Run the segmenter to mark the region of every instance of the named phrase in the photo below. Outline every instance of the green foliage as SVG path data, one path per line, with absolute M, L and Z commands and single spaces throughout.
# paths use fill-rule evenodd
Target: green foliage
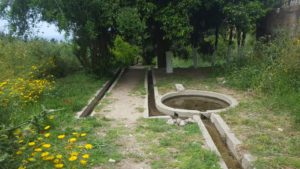
M 124 66 L 128 66 L 133 64 L 135 60 L 140 54 L 140 50 L 137 46 L 129 44 L 129 43 L 124 41 L 120 36 L 117 36 L 114 42 L 114 47 L 112 50 L 112 52 L 115 57 L 117 62 Z
M 39 74 L 34 74 L 38 77 L 44 77 L 50 75 L 54 75 L 57 77 L 61 77 L 66 75 L 72 71 L 77 70 L 79 65 L 75 57 L 72 52 L 72 45 L 65 43 L 55 43 L 37 39 L 26 42 L 18 39 L 6 37 L 0 37 L 0 61 L 1 65 L 0 70 L 2 73 L 0 77 L 0 81 L 15 77 L 23 77 L 29 74 L 32 70 L 32 66 L 34 66 L 39 70 Z
M 98 120 L 94 118 L 89 118 L 82 120 L 74 119 L 74 113 L 82 109 L 97 89 L 104 83 L 104 79 L 100 80 L 94 76 L 88 75 L 83 72 L 78 72 L 63 78 L 57 79 L 52 91 L 42 95 L 44 96 L 36 102 L 24 107 L 19 107 L 13 106 L 10 112 L 1 110 L 1 114 L 13 115 L 9 117 L 1 118 L 7 120 L 1 125 L 10 126 L 17 126 L 27 120 L 37 125 L 41 126 L 41 132 L 37 132 L 32 125 L 23 127 L 20 131 L 29 132 L 30 136 L 20 137 L 21 138 L 13 136 L 7 140 L 6 137 L 2 138 L 9 142 L 13 142 L 13 144 L 1 141 L 0 145 L 4 145 L 5 149 L 4 151 L 9 153 L 2 153 L 4 161 L 0 162 L 2 167 L 7 168 L 16 168 L 22 164 L 26 164 L 27 168 L 33 168 L 38 166 L 40 168 L 53 168 L 54 162 L 46 160 L 46 162 L 40 157 L 41 153 L 37 152 L 34 157 L 38 161 L 34 162 L 29 162 L 29 158 L 31 158 L 32 147 L 28 146 L 23 150 L 22 145 L 26 145 L 34 140 L 37 146 L 39 146 L 41 142 L 37 138 L 42 137 L 44 142 L 51 144 L 49 149 L 43 147 L 43 151 L 49 151 L 49 156 L 61 153 L 63 156 L 64 166 L 69 165 L 73 165 L 80 166 L 79 162 L 83 153 L 87 153 L 86 150 L 82 151 L 75 146 L 71 149 L 64 149 L 68 143 L 68 139 L 74 137 L 79 141 L 73 145 L 76 145 L 90 143 L 95 147 L 90 153 L 91 159 L 101 159 L 101 161 L 91 161 L 87 163 L 88 168 L 92 162 L 93 165 L 100 163 L 107 162 L 109 157 L 120 158 L 120 155 L 115 151 L 114 139 L 109 138 L 110 136 L 99 138 L 93 135 L 92 131 L 97 127 L 108 125 L 102 119 Z M 47 118 L 52 119 L 50 122 L 46 119 L 45 123 L 41 121 L 37 123 L 31 120 L 31 117 L 39 116 L 39 112 L 43 111 L 41 105 L 44 105 L 49 108 L 63 108 L 60 111 L 55 113 L 54 119 L 47 115 Z M 80 153 L 77 160 L 72 163 L 68 159 L 73 151 Z M 51 126 L 50 136 L 46 138 L 44 135 L 46 132 L 44 128 L 45 124 Z M 78 134 L 73 135 L 73 132 L 82 133 L 87 133 L 86 137 L 77 136 Z M 65 134 L 64 140 L 58 140 L 57 135 Z M 16 154 L 19 149 L 23 151 L 21 155 Z M 75 124 L 83 127 L 74 129 Z M 32 135 L 31 130 L 27 131 L 29 126 L 34 132 Z M 109 144 L 109 146 L 103 146 L 103 144 Z M 1 140 L 3 135 L 1 134 Z
M 291 39 L 286 36 L 280 36 L 272 41 L 265 43 L 258 42 L 253 50 L 252 55 L 246 58 L 247 61 L 245 66 L 237 66 L 236 68 L 229 70 L 229 74 L 227 76 L 229 85 L 242 89 L 252 89 L 270 96 L 275 104 L 274 109 L 281 107 L 279 110 L 286 109 L 296 116 L 298 121 L 300 121 L 300 115 L 299 113 L 300 107 L 297 103 L 300 99 L 300 75 L 300 59 L 299 55 L 300 51 L 300 41 L 297 39 Z
M 127 7 L 119 10 L 116 20 L 117 25 L 118 27 L 117 29 L 120 35 L 126 40 L 132 43 L 139 44 L 141 44 L 142 40 L 142 37 L 146 28 L 145 21 L 141 20 L 141 17 L 137 9 L 138 8 Z
M 227 18 L 227 22 L 229 25 L 233 25 L 238 29 L 240 29 L 246 32 L 247 32 L 252 29 L 253 29 L 258 19 L 265 15 L 265 11 L 263 7 L 263 4 L 258 0 L 254 0 L 256 1 L 244 1 L 233 3 L 229 3 L 224 6 L 224 11 L 225 15 Z
M 183 41 L 182 43 L 186 42 L 186 40 L 189 36 L 192 30 L 192 28 L 189 23 L 188 14 L 189 5 L 193 5 L 187 3 L 189 2 L 185 1 L 177 2 L 171 1 L 167 6 L 161 9 L 156 17 L 156 19 L 162 23 L 162 25 L 161 29 L 165 31 L 165 38 L 166 38 L 173 41 L 173 43 L 179 43 Z
M 213 46 L 217 47 L 217 40 L 221 32 L 225 38 L 229 30 L 236 30 L 239 47 L 243 46 L 245 37 L 247 33 L 253 30 L 256 23 L 276 2 L 272 0 L 265 1 L 257 0 L 231 1 L 215 0 L 211 1 L 197 0 L 169 1 L 148 1 L 144 0 L 132 1 L 120 1 L 116 0 L 110 1 L 101 0 L 91 1 L 78 0 L 74 2 L 58 0 L 53 2 L 31 0 L 19 1 L 12 1 L 5 0 L 0 3 L 0 9 L 3 9 L 0 14 L 9 20 L 13 34 L 22 35 L 30 32 L 30 28 L 38 21 L 42 20 L 57 25 L 59 29 L 74 34 L 73 38 L 75 45 L 74 52 L 80 62 L 86 69 L 99 74 L 103 74 L 113 68 L 114 58 L 112 55 L 111 50 L 115 36 L 120 35 L 128 42 L 143 48 L 143 55 L 145 62 L 149 64 L 154 56 L 158 56 L 158 64 L 163 67 L 164 62 L 165 52 L 169 50 L 176 52 L 180 51 L 190 45 L 197 48 L 202 46 L 204 53 L 213 54 Z M 214 45 L 205 41 L 205 37 L 215 35 Z M 215 59 L 211 59 L 213 63 Z

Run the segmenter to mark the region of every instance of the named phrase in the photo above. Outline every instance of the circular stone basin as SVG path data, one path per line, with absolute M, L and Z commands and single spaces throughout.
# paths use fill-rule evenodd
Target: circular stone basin
M 214 110 L 227 108 L 231 105 L 225 101 L 222 100 L 217 98 L 205 96 L 189 95 L 185 95 L 183 96 L 175 96 L 167 99 L 163 101 L 163 104 L 168 105 L 166 106 L 178 109 L 197 110 L 204 112 L 208 110 Z
M 201 114 L 207 117 L 209 117 L 211 113 L 217 113 L 225 111 L 236 106 L 239 103 L 235 99 L 228 95 L 223 94 L 209 91 L 191 90 L 183 90 L 176 92 L 171 92 L 156 98 L 156 107 L 160 112 L 171 116 L 188 117 L 192 117 L 193 115 L 197 115 Z

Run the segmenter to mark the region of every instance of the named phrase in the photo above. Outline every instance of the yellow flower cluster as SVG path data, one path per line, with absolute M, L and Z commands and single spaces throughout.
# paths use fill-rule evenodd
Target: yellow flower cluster
M 18 79 L 9 80 L 3 81 L 5 82 L 0 82 L 0 97 L 1 99 L 0 106 L 5 107 L 12 103 L 19 103 L 20 106 L 30 102 L 36 102 L 40 97 L 46 90 L 51 90 L 53 85 L 53 82 L 46 79 L 34 79 L 16 78 Z
M 42 168 L 46 166 L 56 168 L 63 168 L 67 166 L 72 168 L 82 166 L 78 168 L 82 168 L 88 165 L 88 163 L 90 156 L 89 151 L 94 148 L 92 144 L 86 143 L 86 139 L 87 133 L 83 133 L 75 132 L 69 134 L 65 133 L 52 132 L 52 126 L 48 125 L 43 127 L 43 131 L 36 135 L 35 139 L 32 139 L 32 137 L 26 138 L 27 137 L 22 130 L 19 129 L 15 130 L 14 134 L 17 139 L 16 142 L 18 143 L 19 147 L 16 152 L 16 159 L 20 160 L 21 164 L 18 168 L 25 168 L 34 164 L 34 163 Z M 54 118 L 52 115 L 48 117 Z M 45 161 L 42 164 L 41 161 Z M 32 128 L 28 130 L 33 130 Z

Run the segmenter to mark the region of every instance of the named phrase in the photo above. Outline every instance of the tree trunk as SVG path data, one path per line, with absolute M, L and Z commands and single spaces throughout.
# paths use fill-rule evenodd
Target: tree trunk
M 94 73 L 96 73 L 101 76 L 102 75 L 109 72 L 110 66 L 110 56 L 111 56 L 109 48 L 109 41 L 110 43 L 109 35 L 104 33 L 97 37 L 97 39 L 92 40 L 92 42 L 90 46 L 91 62 L 92 67 L 91 68 Z
M 243 30 L 242 34 L 240 48 L 240 55 L 239 53 L 240 57 L 241 62 L 242 61 L 244 57 L 244 49 L 246 36 L 246 32 L 244 31 Z
M 193 63 L 193 67 L 196 68 L 197 68 L 198 64 L 198 59 L 197 48 L 193 46 L 192 49 L 192 53 Z
M 241 32 L 242 34 L 241 30 L 237 29 L 237 45 L 238 49 L 237 47 L 238 58 L 240 61 L 241 57 Z
M 159 23 L 155 23 L 154 29 L 153 32 L 155 47 L 155 53 L 157 57 L 157 63 L 159 68 L 166 68 L 166 52 L 169 50 L 170 46 L 167 39 L 164 38 L 165 33 L 163 32 L 165 31 L 161 30 L 161 25 Z
M 214 52 L 212 56 L 212 66 L 215 66 L 216 56 L 218 46 L 219 34 L 219 26 L 216 26 L 215 33 L 215 40 L 214 49 L 215 47 Z
M 228 43 L 227 54 L 227 65 L 230 61 L 231 53 L 231 49 L 233 42 L 233 27 L 231 27 L 230 30 Z
M 161 41 L 157 43 L 156 51 L 157 59 L 157 63 L 159 68 L 166 68 L 166 54 L 167 50 L 166 50 L 164 45 L 165 45 L 163 41 Z
M 244 47 L 245 46 L 245 42 L 247 33 L 244 31 L 243 32 L 242 37 L 241 46 Z

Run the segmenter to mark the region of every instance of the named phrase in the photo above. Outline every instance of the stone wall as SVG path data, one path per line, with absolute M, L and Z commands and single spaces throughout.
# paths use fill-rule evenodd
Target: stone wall
M 277 32 L 281 30 L 285 30 L 291 35 L 295 36 L 299 36 L 300 34 L 300 5 L 293 5 L 293 6 L 278 8 L 269 13 L 269 14 L 258 23 L 257 28 L 257 36 L 269 35 L 273 35 Z

